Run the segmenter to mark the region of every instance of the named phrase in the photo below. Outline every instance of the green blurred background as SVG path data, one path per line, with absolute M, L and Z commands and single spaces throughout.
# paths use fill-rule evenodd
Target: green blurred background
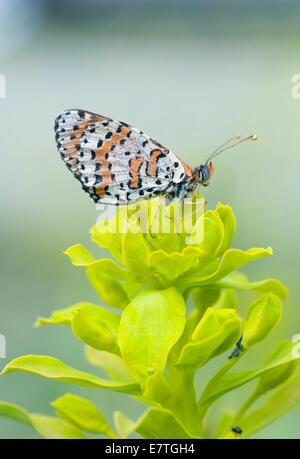
M 6 359 L 0 359 L 1 368 L 13 358 L 30 353 L 52 355 L 81 370 L 100 373 L 85 362 L 82 346 L 67 327 L 31 328 L 37 315 L 47 316 L 54 310 L 85 300 L 101 303 L 89 285 L 84 272 L 71 266 L 63 251 L 74 243 L 82 243 L 100 257 L 106 254 L 90 242 L 89 230 L 98 217 L 95 206 L 64 166 L 57 152 L 53 134 L 53 119 L 66 108 L 81 108 L 126 121 L 145 131 L 178 154 L 191 166 L 198 165 L 221 143 L 238 132 L 243 135 L 258 134 L 259 140 L 226 153 L 215 161 L 216 173 L 211 186 L 204 191 L 210 209 L 220 201 L 232 205 L 238 221 L 234 245 L 240 248 L 273 246 L 274 256 L 255 263 L 244 270 L 252 281 L 275 276 L 286 284 L 290 292 L 281 323 L 273 334 L 249 353 L 248 364 L 255 366 L 268 355 L 278 340 L 300 332 L 299 291 L 299 191 L 300 141 L 299 126 L 300 100 L 292 97 L 292 76 L 300 72 L 300 6 L 298 1 L 215 1 L 202 1 L 72 0 L 0 0 L 0 73 L 6 76 L 7 98 L 0 100 L 1 146 L 1 273 L 0 277 L 1 295 L 0 333 L 6 336 Z M 113 410 L 119 409 L 134 419 L 146 408 L 126 396 L 49 381 L 35 376 L 16 373 L 0 378 L 0 399 L 19 404 L 32 412 L 54 414 L 49 402 L 66 392 L 77 393 L 93 400 L 110 421 Z M 255 437 L 260 438 L 300 438 L 299 406 Z M 0 417 L 0 438 L 37 438 L 31 429 Z M 216 407 L 215 416 L 223 406 L 238 406 L 251 389 L 251 384 L 227 396 Z M 207 366 L 199 381 L 199 387 L 223 360 L 224 355 Z M 254 296 L 242 292 L 241 297 L 241 314 Z

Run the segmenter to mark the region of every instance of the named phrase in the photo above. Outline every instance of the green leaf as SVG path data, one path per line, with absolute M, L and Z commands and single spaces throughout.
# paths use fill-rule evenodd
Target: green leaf
M 179 439 L 198 438 L 194 436 L 191 436 L 180 422 L 175 416 L 175 415 L 166 409 L 160 408 L 150 408 L 137 422 L 134 431 L 141 435 L 143 438 L 154 439 Z
M 135 378 L 145 387 L 146 379 L 157 370 L 163 370 L 170 350 L 182 334 L 185 324 L 186 307 L 182 295 L 173 287 L 168 289 L 157 291 L 149 288 L 139 293 L 131 302 L 124 311 L 121 319 L 119 331 L 119 344 L 121 351 L 122 358 Z
M 209 406 L 216 400 L 227 393 L 241 386 L 262 375 L 271 369 L 276 368 L 287 363 L 300 358 L 299 349 L 299 343 L 295 343 L 289 342 L 289 345 L 285 347 L 282 353 L 269 363 L 263 365 L 257 369 L 239 372 L 233 372 L 225 374 L 212 388 L 209 383 L 204 391 L 198 404 L 200 410 L 205 409 Z
M 94 388 L 99 388 L 136 395 L 140 395 L 141 393 L 138 384 L 106 380 L 87 373 L 82 372 L 66 365 L 59 360 L 48 356 L 40 356 L 30 355 L 20 357 L 10 362 L 1 373 L 1 375 L 7 374 L 12 372 L 21 371 L 41 376 L 45 378 L 79 385 Z
M 234 416 L 234 412 L 232 408 L 230 409 L 228 411 L 228 409 L 221 414 L 220 419 L 216 433 L 215 437 L 218 438 L 223 438 L 228 430 L 228 427 L 232 425 L 232 420 Z
M 149 439 L 183 439 L 198 438 L 194 436 L 191 436 L 180 422 L 171 411 L 163 408 L 155 408 L 150 409 L 135 423 L 119 412 L 115 413 L 115 422 L 123 438 L 127 438 L 132 432 L 136 432 L 144 438 Z
M 272 255 L 272 249 L 270 248 L 265 249 L 259 248 L 253 248 L 246 251 L 245 252 L 237 249 L 230 249 L 226 251 L 217 268 L 214 272 L 204 275 L 201 271 L 197 273 L 197 268 L 190 272 L 190 271 L 187 272 L 179 279 L 185 288 L 204 285 L 208 285 L 216 282 L 225 277 L 229 274 L 247 263 L 254 261 L 266 256 Z
M 294 360 L 275 368 L 270 370 L 262 375 L 258 380 L 257 385 L 255 391 L 257 394 L 262 395 L 267 392 L 271 390 L 284 383 L 293 373 L 296 369 L 298 361 Z M 277 345 L 265 362 L 266 364 L 272 361 L 286 352 L 286 349 L 290 347 L 290 340 L 281 340 Z
M 123 309 L 127 304 L 132 296 L 142 288 L 141 275 L 135 275 L 131 272 L 118 266 L 115 262 L 109 259 L 102 259 L 97 261 L 79 244 L 72 247 L 65 252 L 71 259 L 74 265 L 79 266 L 87 267 L 87 275 L 92 285 L 103 300 L 109 305 Z M 124 281 L 122 285 L 118 280 L 118 279 Z
M 166 207 L 160 206 L 159 210 L 157 213 L 160 199 L 153 199 L 144 202 L 147 207 L 146 209 L 148 213 L 148 223 L 147 228 L 144 228 L 144 234 L 150 248 L 154 251 L 162 249 L 167 253 L 180 252 L 184 247 L 185 234 L 181 232 L 178 232 L 178 227 L 177 222 L 180 226 L 182 222 L 181 220 L 177 221 L 173 219 L 174 216 L 178 216 L 182 208 L 182 203 L 176 203 Z M 154 238 L 150 236 L 150 226 L 152 226 L 152 234 L 156 234 Z
M 163 371 L 159 370 L 148 377 L 143 395 L 144 398 L 153 401 L 163 404 L 168 400 L 171 395 L 171 388 L 165 375 Z
M 5 417 L 21 422 L 30 426 L 32 426 L 32 422 L 29 413 L 25 410 L 13 404 L 1 401 L 0 402 L 0 416 Z
M 143 287 L 144 285 L 144 283 L 133 281 L 127 281 L 122 283 L 122 286 L 126 294 L 129 299 L 133 298 Z
M 90 306 L 89 308 L 79 309 L 74 313 L 71 324 L 74 335 L 80 340 L 92 347 L 96 349 L 115 353 L 119 354 L 119 349 L 116 341 L 118 333 L 119 324 L 120 320 L 120 316 L 108 310 L 94 306 Z
M 93 403 L 77 395 L 67 393 L 53 402 L 52 404 L 56 410 L 57 416 L 82 430 L 93 433 L 104 434 L 112 438 L 117 438 L 117 435 L 112 430 L 102 414 Z
M 248 438 L 250 437 L 270 424 L 300 403 L 300 368 L 299 370 L 278 389 L 274 392 L 270 398 L 265 401 L 258 407 L 252 411 L 242 419 L 241 424 L 243 432 L 242 438 Z
M 4 402 L 0 402 L 0 416 L 6 417 L 28 425 L 36 430 L 44 437 L 50 439 L 83 439 L 87 438 L 80 430 L 70 424 L 53 417 L 39 415 L 37 414 L 31 414 L 22 408 L 16 405 Z
M 268 293 L 273 293 L 277 295 L 280 299 L 286 299 L 288 291 L 284 285 L 279 281 L 275 279 L 268 279 L 263 281 L 255 282 L 248 282 L 247 280 L 238 278 L 234 273 L 212 284 L 216 288 L 229 288 L 241 290 L 252 290 L 257 293 L 261 294 Z
M 133 382 L 134 380 L 133 376 L 130 373 L 122 359 L 118 356 L 114 354 L 109 353 L 105 351 L 98 351 L 86 345 L 85 350 L 85 355 L 88 361 L 93 365 L 101 368 L 111 378 L 118 381 L 127 382 Z
M 203 240 L 197 247 L 202 253 L 203 258 L 207 259 L 216 257 L 220 250 L 224 236 L 224 227 L 221 220 L 216 212 L 212 211 L 207 211 L 204 215 L 204 235 Z
M 183 348 L 180 356 L 176 365 L 183 366 L 187 366 L 195 370 L 201 367 L 211 359 L 231 348 L 238 340 L 241 334 L 241 321 L 234 310 L 224 309 L 213 310 L 212 308 L 208 308 L 192 335 L 192 342 L 187 343 Z
M 108 259 L 104 259 L 96 260 L 87 252 L 85 248 L 79 244 L 72 247 L 65 252 L 71 259 L 74 265 L 78 266 L 87 267 L 91 267 L 99 273 L 105 274 L 109 277 L 125 281 L 137 281 L 140 276 L 135 275 L 128 270 L 120 267 L 115 261 Z
M 66 422 L 62 420 L 52 417 L 41 415 L 36 414 L 32 414 L 31 417 L 34 428 L 46 439 L 88 439 L 80 430 Z
M 87 274 L 89 281 L 103 301 L 109 305 L 117 308 L 122 309 L 128 304 L 129 300 L 128 296 L 125 290 L 120 282 L 114 278 L 109 276 L 97 269 L 97 265 L 93 264 L 87 268 Z
M 268 293 L 257 299 L 250 307 L 247 313 L 243 328 L 243 336 L 242 345 L 246 348 L 264 339 L 274 328 L 280 320 L 282 313 L 282 306 L 280 301 L 277 296 L 271 293 Z
M 64 325 L 70 326 L 71 324 L 72 317 L 75 311 L 79 308 L 88 303 L 78 303 L 76 304 L 71 306 L 67 308 L 53 311 L 52 315 L 48 318 L 42 317 L 38 317 L 34 325 L 36 327 L 55 324 Z
M 229 205 L 222 205 L 220 202 L 217 207 L 216 211 L 223 224 L 224 228 L 224 235 L 222 243 L 218 251 L 218 256 L 222 256 L 229 248 L 231 244 L 235 232 L 236 226 L 236 219 L 234 215 L 232 210 Z
M 127 416 L 122 413 L 118 411 L 114 412 L 114 422 L 117 430 L 120 435 L 122 439 L 126 438 L 131 435 L 131 434 L 134 430 L 134 428 L 136 423 L 127 417 Z
M 138 274 L 149 275 L 148 260 L 149 255 L 150 256 L 151 252 L 140 229 L 134 220 L 131 224 L 128 232 L 124 235 L 122 247 L 124 260 L 125 265 L 132 271 Z
M 181 253 L 175 252 L 169 254 L 162 250 L 154 251 L 149 257 L 149 267 L 152 273 L 159 273 L 161 282 L 164 287 L 167 287 L 178 277 L 193 266 L 197 261 L 202 252 L 198 249 L 194 247 L 186 247 Z
M 97 310 L 98 314 L 101 315 L 103 321 L 109 324 L 109 326 L 116 330 L 117 330 L 120 319 L 120 316 L 103 307 L 90 303 L 85 303 L 81 302 L 64 309 L 54 311 L 50 318 L 45 318 L 39 317 L 35 323 L 35 327 L 43 326 L 44 325 L 59 324 L 71 326 L 71 322 L 74 314 L 78 311 L 91 311 Z
M 101 259 L 92 263 L 93 268 L 99 272 L 99 273 L 103 273 L 110 277 L 121 280 L 126 281 L 134 281 L 138 278 L 134 274 L 126 269 L 120 267 L 117 263 L 112 260 L 108 259 Z
M 87 266 L 95 261 L 94 257 L 80 244 L 76 244 L 67 249 L 64 253 L 69 257 L 73 265 L 78 266 Z
M 98 223 L 91 229 L 91 233 L 92 239 L 95 242 L 101 247 L 109 251 L 112 255 L 118 262 L 124 266 L 124 263 L 122 251 L 122 242 L 124 235 L 124 229 L 122 223 L 124 216 L 124 209 L 126 212 L 126 208 L 119 210 L 118 214 L 107 223 L 106 221 L 102 221 Z

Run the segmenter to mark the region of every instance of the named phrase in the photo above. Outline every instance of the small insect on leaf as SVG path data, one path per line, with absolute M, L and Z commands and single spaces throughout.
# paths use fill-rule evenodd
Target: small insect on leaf
M 233 432 L 237 434 L 242 434 L 242 429 L 240 427 L 236 426 L 231 426 L 232 433 Z

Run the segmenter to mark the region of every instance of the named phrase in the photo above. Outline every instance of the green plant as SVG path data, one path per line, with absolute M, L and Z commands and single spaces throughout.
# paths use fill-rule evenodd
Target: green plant
M 77 370 L 50 356 L 22 356 L 9 363 L 2 371 L 3 375 L 18 371 L 27 372 L 58 381 L 129 394 L 150 407 L 140 419 L 134 421 L 118 411 L 114 414 L 115 430 L 110 427 L 94 404 L 76 395 L 67 394 L 52 403 L 58 417 L 53 417 L 31 414 L 12 404 L 0 402 L 0 414 L 30 425 L 47 438 L 86 438 L 86 432 L 104 434 L 112 438 L 127 438 L 133 431 L 145 438 L 165 439 L 207 438 L 212 435 L 207 429 L 208 410 L 220 397 L 257 378 L 257 387 L 236 414 L 222 413 L 213 436 L 219 438 L 247 438 L 273 421 L 297 404 L 300 399 L 300 373 L 297 369 L 297 360 L 300 355 L 299 342 L 281 341 L 265 363 L 254 369 L 235 372 L 229 370 L 246 356 L 248 349 L 264 339 L 274 328 L 281 318 L 282 308 L 280 299 L 286 299 L 287 290 L 279 281 L 272 279 L 251 283 L 237 270 L 245 264 L 273 254 L 271 249 L 254 248 L 244 251 L 230 248 L 236 225 L 231 207 L 219 204 L 215 211 L 208 211 L 195 222 L 190 219 L 187 223 L 188 229 L 178 234 L 175 227 L 183 220 L 166 218 L 163 209 L 159 213 L 154 239 L 149 232 L 151 219 L 146 219 L 146 228 L 142 228 L 141 217 L 146 215 L 151 206 L 150 202 L 141 202 L 138 215 L 130 208 L 126 219 L 122 218 L 124 208 L 111 221 L 98 223 L 91 231 L 93 241 L 110 252 L 117 262 L 110 259 L 97 260 L 81 245 L 72 246 L 66 252 L 74 265 L 86 268 L 88 279 L 103 301 L 118 311 L 87 303 L 79 303 L 62 310 L 54 311 L 50 318 L 38 318 L 36 325 L 62 324 L 71 327 L 76 338 L 85 343 L 86 357 L 91 364 L 101 367 L 111 379 L 104 379 Z M 195 391 L 195 375 L 208 361 L 223 353 L 223 365 L 207 384 L 199 398 Z M 238 313 L 236 290 L 253 290 L 258 296 L 243 320 Z M 272 390 L 272 396 L 250 410 L 259 397 Z M 170 207 L 174 217 L 179 215 L 180 204 Z M 191 296 L 194 307 L 188 315 L 186 303 Z M 161 226 L 168 222 L 171 227 L 168 232 L 162 232 Z M 240 435 L 230 428 L 234 425 L 243 429 Z

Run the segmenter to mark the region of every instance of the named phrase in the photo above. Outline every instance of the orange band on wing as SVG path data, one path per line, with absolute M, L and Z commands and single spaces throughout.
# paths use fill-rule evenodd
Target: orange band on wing
M 143 157 L 138 159 L 131 159 L 130 162 L 130 173 L 132 178 L 129 182 L 128 186 L 131 188 L 135 189 L 139 188 L 140 184 L 140 180 L 139 173 L 141 167 L 144 161 Z

